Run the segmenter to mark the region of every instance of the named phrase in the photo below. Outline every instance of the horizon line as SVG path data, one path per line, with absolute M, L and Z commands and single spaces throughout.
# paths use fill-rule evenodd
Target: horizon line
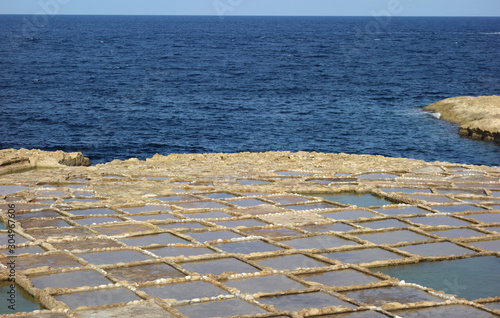
M 62 16 L 156 16 L 173 17 L 177 16 L 184 17 L 256 17 L 369 17 L 367 18 L 379 17 L 376 15 L 284 15 L 262 14 L 231 14 L 227 15 L 205 14 L 113 14 L 91 13 L 93 14 L 79 13 L 53 14 L 36 13 L 0 13 L 0 16 L 34 16 L 39 15 Z M 475 16 L 459 15 L 454 16 L 430 15 L 400 15 L 391 17 L 396 18 L 470 18 L 500 18 L 500 16 L 495 16 L 479 15 Z

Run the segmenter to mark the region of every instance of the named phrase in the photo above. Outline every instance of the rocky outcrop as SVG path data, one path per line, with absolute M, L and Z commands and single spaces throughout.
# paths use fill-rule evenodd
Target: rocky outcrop
M 54 168 L 64 166 L 90 166 L 91 164 L 89 158 L 85 157 L 79 152 L 68 153 L 61 151 L 50 152 L 41 150 L 13 149 L 0 150 L 0 174 L 10 173 L 22 170 L 38 168 Z
M 479 140 L 493 140 L 500 141 L 500 96 L 490 96 L 472 97 L 466 96 L 462 97 L 449 98 L 430 105 L 424 108 L 424 110 L 440 114 L 439 118 L 460 125 L 459 134 Z

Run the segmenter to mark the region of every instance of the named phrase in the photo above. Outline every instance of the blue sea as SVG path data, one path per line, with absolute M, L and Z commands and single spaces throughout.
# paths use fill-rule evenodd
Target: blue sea
M 472 164 L 498 165 L 500 161 L 500 144 L 493 142 L 476 141 L 458 136 L 458 126 L 442 121 L 423 111 L 422 107 L 448 97 L 500 94 L 500 18 L 436 18 L 396 17 L 380 19 L 372 17 L 224 17 L 164 16 L 28 16 L 2 15 L 0 19 L 0 148 L 38 148 L 46 150 L 79 151 L 96 163 L 133 157 L 144 159 L 155 154 L 286 150 L 379 155 Z

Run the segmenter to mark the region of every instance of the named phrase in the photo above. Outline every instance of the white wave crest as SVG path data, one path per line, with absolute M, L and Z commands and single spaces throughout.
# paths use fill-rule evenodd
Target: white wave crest
M 441 117 L 441 113 L 437 112 L 435 113 L 430 113 L 431 115 L 438 119 L 442 118 Z

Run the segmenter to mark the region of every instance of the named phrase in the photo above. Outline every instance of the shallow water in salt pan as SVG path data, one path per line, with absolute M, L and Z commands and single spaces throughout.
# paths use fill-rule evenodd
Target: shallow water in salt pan
M 405 281 L 440 290 L 471 300 L 490 297 L 500 296 L 500 273 L 498 269 L 500 266 L 500 258 L 493 256 L 486 256 L 484 257 L 474 257 L 447 261 L 425 262 L 414 264 L 384 267 L 370 268 L 374 272 L 380 272 Z
M 187 257 L 201 255 L 217 253 L 205 247 L 166 247 L 162 248 L 154 249 L 151 248 L 147 250 L 160 257 L 176 257 L 183 256 Z
M 207 282 L 199 281 L 198 282 L 184 283 L 175 284 L 163 286 L 159 286 L 147 287 L 140 289 L 145 292 L 151 296 L 170 300 L 188 300 L 196 298 L 213 297 L 220 295 L 227 295 L 228 292 Z
M 275 257 L 271 257 L 263 260 L 256 260 L 256 265 L 268 267 L 279 270 L 295 270 L 303 268 L 313 268 L 330 266 L 330 264 L 324 263 L 311 258 L 301 254 L 297 254 L 293 255 L 288 255 Z
M 77 262 L 71 258 L 61 253 L 51 253 L 53 254 L 35 255 L 21 256 L 16 259 L 16 270 L 24 270 L 32 268 L 45 267 L 45 266 L 49 267 L 53 269 L 60 268 L 81 267 L 81 265 Z M 5 266 L 7 264 L 8 260 L 5 259 L 1 261 Z
M 377 221 L 358 223 L 358 225 L 359 225 L 366 228 L 373 229 L 394 228 L 392 227 L 399 228 L 405 228 L 410 226 L 410 225 L 395 219 L 388 219 L 384 220 Z
M 35 310 L 46 309 L 40 304 L 36 303 L 35 299 L 23 289 L 19 286 L 17 284 L 15 288 L 16 292 L 15 305 L 16 310 L 14 311 L 7 307 L 12 304 L 9 302 L 7 297 L 11 295 L 7 293 L 11 290 L 10 283 L 0 283 L 0 293 L 2 296 L 0 299 L 0 314 L 12 314 L 16 312 L 30 312 Z
M 307 288 L 305 286 L 288 278 L 284 276 L 278 275 L 274 275 L 272 276 L 268 276 L 256 277 L 240 280 L 232 280 L 225 282 L 225 286 L 233 287 L 238 289 L 244 293 L 253 294 L 261 292 L 264 293 L 273 293 L 281 291 L 291 290 L 293 289 L 298 290 Z
M 239 299 L 229 299 L 231 300 L 219 301 L 214 301 L 186 306 L 176 307 L 175 308 L 188 317 L 193 318 L 222 317 L 230 317 L 240 315 L 252 315 L 266 313 L 266 311 L 256 306 Z
M 238 200 L 227 200 L 226 202 L 230 204 L 235 205 L 239 207 L 252 207 L 262 205 L 268 205 L 269 203 L 260 200 L 254 199 L 242 199 Z
M 477 247 L 492 251 L 500 252 L 500 240 L 494 240 L 490 241 L 483 241 L 470 243 L 468 244 L 474 247 Z
M 259 185 L 266 184 L 270 183 L 268 181 L 256 180 L 238 180 L 239 183 L 243 185 Z
M 342 270 L 310 274 L 302 275 L 301 278 L 305 280 L 322 284 L 329 286 L 337 286 L 339 287 L 355 285 L 363 285 L 379 281 L 379 279 L 372 276 L 367 275 L 358 271 L 350 269 Z
M 245 227 L 259 227 L 264 226 L 268 223 L 264 223 L 256 220 L 250 219 L 246 219 L 248 220 L 227 221 L 219 222 L 214 222 L 218 225 L 223 226 L 230 228 Z
M 100 208 L 96 209 L 91 209 L 75 210 L 71 210 L 65 211 L 74 215 L 80 215 L 78 216 L 87 215 L 99 215 L 104 214 L 102 215 L 109 214 L 117 214 L 117 212 L 113 210 L 104 208 Z
M 387 316 L 377 312 L 373 311 L 364 311 L 362 312 L 358 312 L 342 314 L 337 314 L 327 315 L 321 318 L 387 318 Z
M 329 223 L 327 224 L 317 224 L 302 226 L 301 229 L 304 230 L 311 232 L 322 233 L 333 231 L 344 232 L 349 231 L 354 229 L 354 227 L 341 223 L 335 223 L 331 224 Z
M 361 218 L 370 218 L 378 216 L 378 215 L 368 211 L 362 210 L 346 210 L 342 211 L 322 214 L 320 214 L 324 217 L 327 217 L 336 220 L 355 220 Z
M 393 203 L 382 198 L 377 197 L 371 194 L 366 194 L 344 193 L 339 194 L 313 194 L 313 196 L 323 198 L 323 199 L 344 204 L 355 205 L 360 207 L 379 206 L 384 206 Z
M 200 196 L 207 197 L 213 199 L 225 199 L 237 197 L 235 195 L 228 193 L 221 192 L 223 193 L 218 193 L 204 194 Z
M 94 265 L 99 265 L 119 263 L 120 262 L 127 263 L 131 262 L 142 261 L 150 259 L 150 258 L 143 254 L 135 251 L 127 250 L 119 250 L 121 251 L 103 252 L 90 253 L 78 254 L 77 256 L 82 258 L 90 263 Z
M 184 213 L 184 216 L 188 218 L 199 219 L 218 219 L 229 218 L 233 217 L 232 215 L 222 212 L 205 212 L 207 213 L 202 213 L 190 214 Z
M 428 216 L 424 217 L 420 217 L 408 218 L 407 220 L 417 224 L 425 225 L 430 226 L 439 226 L 443 225 L 450 226 L 464 226 L 469 225 L 469 223 L 465 221 L 454 218 L 450 216 Z
M 291 195 L 285 195 L 269 196 L 264 199 L 266 199 L 273 202 L 277 204 L 289 204 L 306 202 L 309 200 L 300 196 L 289 194 Z
M 342 306 L 350 308 L 356 308 L 357 306 L 351 304 L 343 301 L 327 294 L 320 292 L 313 292 L 315 293 L 310 293 L 291 295 L 279 296 L 264 298 L 259 299 L 259 302 L 266 304 L 275 306 L 279 310 L 283 310 L 296 311 L 305 308 L 322 308 L 332 306 Z
M 226 272 L 247 273 L 258 272 L 258 269 L 241 261 L 234 258 L 227 258 L 209 261 L 193 262 L 180 264 L 182 267 L 191 272 L 196 272 L 200 274 L 206 274 L 219 275 Z
M 14 194 L 14 193 L 29 189 L 29 187 L 14 185 L 3 185 L 1 186 L 0 187 L 0 195 L 7 195 Z
M 178 220 L 178 218 L 170 214 L 166 213 L 162 213 L 160 214 L 150 214 L 132 215 L 126 216 L 129 218 L 136 221 L 142 221 L 146 222 L 151 221 L 157 221 L 174 220 Z
M 409 207 L 396 208 L 384 209 L 376 209 L 375 211 L 382 214 L 395 216 L 398 215 L 402 215 L 421 214 L 425 214 L 430 213 L 432 212 L 413 206 Z
M 173 210 L 169 207 L 163 206 L 159 206 L 149 205 L 147 206 L 139 207 L 121 208 L 119 209 L 127 213 L 131 213 L 131 214 L 144 212 L 163 211 L 169 211 Z
M 378 244 L 395 244 L 401 242 L 405 242 L 422 241 L 429 240 L 430 238 L 413 232 L 408 230 L 398 230 L 394 231 L 378 233 L 361 235 L 356 235 L 359 239 L 366 240 Z
M 472 219 L 478 221 L 486 223 L 500 223 L 500 213 L 485 213 L 481 214 L 476 214 L 468 215 L 464 216 L 464 217 Z
M 397 254 L 378 248 L 368 248 L 370 249 L 365 249 L 346 252 L 332 253 L 325 253 L 321 255 L 329 258 L 333 260 L 337 260 L 344 263 L 350 263 L 354 264 L 359 263 L 367 263 L 375 261 L 391 260 L 395 259 L 399 259 L 404 258 Z
M 474 230 L 468 229 L 450 229 L 452 230 L 437 231 L 429 232 L 429 234 L 438 235 L 440 236 L 449 238 L 472 237 L 485 235 L 485 234 Z
M 154 244 L 162 245 L 175 244 L 187 244 L 191 242 L 189 242 L 169 233 L 160 233 L 162 234 L 147 235 L 131 237 L 123 238 L 118 240 L 129 246 L 148 246 Z
M 489 318 L 498 317 L 491 314 L 481 310 L 473 307 L 469 307 L 458 305 L 452 306 L 446 306 L 430 308 L 416 309 L 406 310 L 402 311 L 398 311 L 392 312 L 399 316 L 405 318 L 434 318 L 438 317 L 447 318 L 464 317 L 485 318 Z
M 320 235 L 318 236 L 310 237 L 294 239 L 281 241 L 280 243 L 293 247 L 297 249 L 310 249 L 317 248 L 315 249 L 335 248 L 348 245 L 358 245 L 358 243 L 353 241 L 346 240 L 332 235 Z
M 251 254 L 252 253 L 261 253 L 281 250 L 282 248 L 276 246 L 271 244 L 260 241 L 243 241 L 245 242 L 240 242 L 221 244 L 215 245 L 214 243 L 212 246 L 216 247 L 226 252 L 231 253 Z
M 175 203 L 175 205 L 182 208 L 183 209 L 211 209 L 215 208 L 219 209 L 228 208 L 228 206 L 218 203 L 214 202 L 196 201 L 198 202 L 193 202 Z
M 116 217 L 90 217 L 92 218 L 75 219 L 74 222 L 81 225 L 95 225 L 103 223 L 114 222 L 123 222 L 122 218 Z
M 309 204 L 295 205 L 283 206 L 284 209 L 291 209 L 295 211 L 302 211 L 320 209 L 326 209 L 339 208 L 339 206 L 333 204 L 327 203 L 311 203 Z
M 89 292 L 85 292 L 61 295 L 62 296 L 55 296 L 56 299 L 63 302 L 68 305 L 71 309 L 75 309 L 81 306 L 91 306 L 110 305 L 122 302 L 128 302 L 137 300 L 141 300 L 138 296 L 131 291 L 125 288 L 120 288 L 118 289 L 114 289 L 94 290 Z
M 411 245 L 403 247 L 399 247 L 398 249 L 404 251 L 426 257 L 443 256 L 459 255 L 472 254 L 476 253 L 472 250 L 467 249 L 449 242 L 438 242 L 436 243 L 432 243 Z
M 398 302 L 404 304 L 409 303 L 413 303 L 421 301 L 444 301 L 443 299 L 436 297 L 417 289 L 408 287 L 399 287 L 382 288 L 368 289 L 358 291 L 348 292 L 344 295 L 366 304 L 378 306 L 392 302 Z
M 302 235 L 302 233 L 298 231 L 289 229 L 287 228 L 277 228 L 273 229 L 260 229 L 242 230 L 242 232 L 249 235 L 260 236 L 271 238 Z
M 398 175 L 388 174 L 381 173 L 377 174 L 378 173 L 375 173 L 371 174 L 364 174 L 360 176 L 357 177 L 360 179 L 394 179 L 398 177 Z
M 137 282 L 152 281 L 163 278 L 176 278 L 186 276 L 181 272 L 166 264 L 160 263 L 158 264 L 154 264 L 142 265 L 131 267 L 115 268 L 111 269 L 107 269 L 107 272 L 111 274 L 120 281 L 125 280 L 133 283 Z
M 69 272 L 46 275 L 42 276 L 32 277 L 31 280 L 35 287 L 41 289 L 49 287 L 58 288 L 75 288 L 85 286 L 94 286 L 105 285 L 111 283 L 110 281 L 96 272 L 92 271 L 78 271 L 74 272 Z
M 184 234 L 189 236 L 196 240 L 197 241 L 202 243 L 204 242 L 215 241 L 219 239 L 226 240 L 228 240 L 236 238 L 241 238 L 242 236 L 233 232 L 229 231 L 207 231 L 205 232 L 195 232 L 191 233 L 189 232 Z

